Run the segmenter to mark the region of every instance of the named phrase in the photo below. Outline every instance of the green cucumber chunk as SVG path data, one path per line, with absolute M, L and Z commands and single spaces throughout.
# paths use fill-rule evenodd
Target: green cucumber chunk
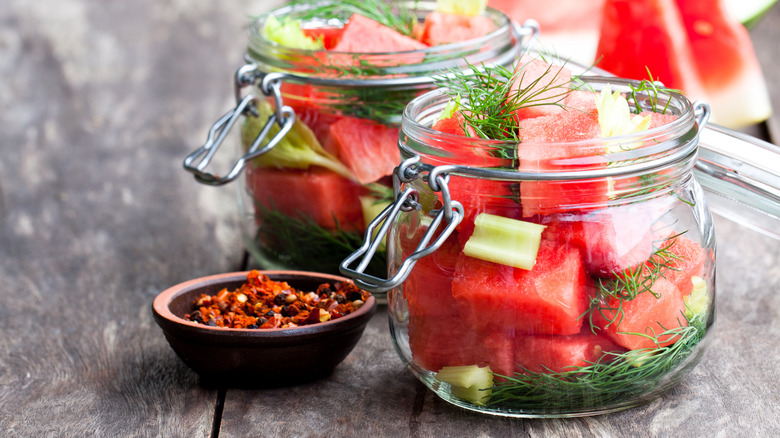
M 475 219 L 475 228 L 473 233 L 466 243 L 463 250 L 464 254 L 479 259 L 523 269 L 531 270 L 535 263 L 541 240 L 541 235 L 545 226 L 533 223 L 499 216 L 481 212 Z
M 436 379 L 449 384 L 451 387 L 451 394 L 456 397 L 477 404 L 483 404 L 487 402 L 492 392 L 493 380 L 493 375 L 490 367 L 480 367 L 476 365 L 469 365 L 465 366 L 448 366 L 444 367 L 435 375 Z

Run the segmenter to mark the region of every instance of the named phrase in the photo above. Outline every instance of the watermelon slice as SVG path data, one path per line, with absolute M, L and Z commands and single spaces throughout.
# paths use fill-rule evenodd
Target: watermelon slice
M 272 210 L 276 210 L 290 217 L 310 219 L 322 227 L 335 230 L 337 224 L 343 229 L 355 229 L 362 232 L 363 214 L 359 199 L 364 190 L 361 186 L 337 174 L 315 166 L 307 170 L 287 169 L 277 169 L 264 167 L 250 168 L 246 172 L 248 189 L 256 202 Z
M 469 16 L 433 11 L 426 15 L 424 23 L 423 30 L 420 40 L 424 43 L 431 46 L 448 43 L 460 42 L 480 37 L 486 35 L 494 30 L 495 26 L 490 18 L 481 15 L 473 16 Z
M 561 372 L 572 371 L 577 367 L 585 367 L 597 362 L 610 362 L 613 356 L 605 353 L 625 351 L 622 347 L 603 334 L 595 334 L 587 331 L 579 334 L 562 336 L 556 335 L 534 335 L 518 336 L 515 340 L 515 360 L 519 367 L 531 372 Z
M 358 181 L 362 184 L 374 182 L 385 176 L 391 175 L 394 169 L 400 162 L 400 154 L 397 144 L 399 132 L 399 128 L 383 125 L 369 120 L 344 116 L 330 126 L 330 137 L 332 141 L 327 147 L 332 149 L 340 160 L 353 171 Z
M 653 293 L 646 291 L 640 293 L 632 300 L 619 301 L 616 297 L 609 300 L 606 308 L 602 308 L 600 313 L 595 311 L 594 318 L 608 336 L 621 346 L 631 350 L 646 348 L 657 348 L 670 345 L 678 340 L 679 336 L 672 333 L 664 334 L 676 328 L 687 326 L 687 321 L 684 315 L 685 307 L 682 294 L 675 284 L 663 278 L 657 278 L 651 288 Z
M 457 301 L 465 324 L 477 331 L 512 330 L 518 333 L 547 334 L 574 334 L 580 331 L 583 322 L 579 318 L 586 310 L 588 282 L 578 250 L 542 240 L 534 268 L 530 271 L 480 260 L 461 254 L 457 260 L 451 294 Z
M 748 32 L 739 22 L 728 14 L 721 0 L 706 2 L 687 0 L 677 0 L 683 23 L 689 39 L 696 65 L 705 93 L 700 96 L 692 93 L 691 97 L 706 99 L 712 109 L 713 122 L 732 127 L 744 126 L 766 119 L 772 113 L 766 84 Z
M 332 51 L 339 52 L 376 53 L 420 50 L 425 49 L 427 45 L 410 37 L 401 34 L 394 30 L 371 19 L 358 14 L 353 14 L 345 26 L 338 43 L 333 46 Z
M 648 78 L 647 69 L 667 87 L 684 90 L 691 95 L 703 95 L 703 88 L 698 75 L 692 50 L 682 23 L 682 19 L 674 0 L 606 0 L 603 11 L 600 37 L 595 60 L 599 60 L 597 66 L 621 77 L 640 80 Z
M 729 17 L 720 1 L 702 2 L 687 0 L 606 0 L 596 58 L 599 62 L 598 66 L 619 76 L 634 79 L 647 79 L 647 69 L 667 87 L 683 90 L 691 100 L 702 99 L 709 102 L 712 109 L 712 121 L 728 127 L 736 128 L 767 119 L 771 111 L 766 86 L 747 31 L 737 21 Z

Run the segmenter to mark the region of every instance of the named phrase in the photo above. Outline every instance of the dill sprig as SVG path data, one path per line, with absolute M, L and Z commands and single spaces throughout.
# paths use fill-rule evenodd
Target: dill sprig
M 485 139 L 520 141 L 518 120 L 514 112 L 522 108 L 544 105 L 552 105 L 563 107 L 562 102 L 571 90 L 570 82 L 556 83 L 560 77 L 563 68 L 550 64 L 542 75 L 525 84 L 525 69 L 523 65 L 514 72 L 503 66 L 473 65 L 468 63 L 468 68 L 462 71 L 452 70 L 448 76 L 437 81 L 440 86 L 446 87 L 448 95 L 454 98 L 461 96 L 466 100 L 462 113 L 465 120 L 464 125 L 472 127 L 478 136 Z M 513 91 L 511 85 L 516 82 L 526 85 Z M 554 89 L 554 94 L 548 93 Z
M 285 214 L 271 206 L 255 203 L 259 224 L 256 238 L 263 252 L 286 267 L 322 272 L 338 273 L 340 263 L 363 243 L 363 234 L 357 231 L 345 230 L 337 222 L 334 230 L 323 228 L 310 217 L 295 217 Z M 382 251 L 378 251 L 366 271 L 370 275 L 383 276 L 387 275 L 386 254 Z
M 595 333 L 598 328 L 593 316 L 597 313 L 606 321 L 608 325 L 621 321 L 624 315 L 623 304 L 636 298 L 640 293 L 649 293 L 658 298 L 658 294 L 651 289 L 657 279 L 663 277 L 670 270 L 677 270 L 673 265 L 683 257 L 671 251 L 681 233 L 666 238 L 665 240 L 651 255 L 647 261 L 636 266 L 630 267 L 608 279 L 598 279 L 596 283 L 597 289 L 595 295 L 591 297 L 588 309 L 580 317 L 587 317 L 591 330 Z M 609 304 L 610 299 L 616 299 L 617 303 L 614 307 Z
M 289 3 L 293 5 L 309 5 L 308 9 L 301 11 L 296 17 L 304 20 L 315 18 L 337 19 L 345 22 L 354 13 L 364 16 L 393 29 L 406 36 L 411 36 L 418 18 L 408 9 L 397 3 L 394 8 L 388 3 L 382 0 L 340 0 L 336 1 L 308 0 L 299 0 Z
M 510 376 L 503 376 L 506 380 L 494 385 L 491 397 L 487 405 L 505 408 L 549 411 L 559 409 L 569 411 L 573 405 L 582 409 L 601 408 L 635 402 L 637 398 L 670 386 L 675 381 L 670 381 L 668 373 L 681 365 L 692 353 L 705 334 L 705 324 L 699 316 L 694 316 L 688 325 L 666 330 L 657 336 L 667 340 L 671 337 L 677 338 L 676 342 L 666 347 L 634 350 L 622 353 L 607 352 L 599 361 L 558 372 L 532 372 L 525 370 Z
M 647 67 L 647 71 L 649 79 L 642 80 L 636 85 L 630 83 L 631 92 L 629 93 L 626 100 L 633 101 L 633 112 L 639 114 L 644 110 L 648 110 L 656 113 L 665 114 L 669 107 L 672 99 L 667 99 L 663 107 L 659 108 L 659 95 L 666 94 L 674 92 L 681 93 L 681 91 L 664 87 L 657 79 L 654 79 L 652 74 Z

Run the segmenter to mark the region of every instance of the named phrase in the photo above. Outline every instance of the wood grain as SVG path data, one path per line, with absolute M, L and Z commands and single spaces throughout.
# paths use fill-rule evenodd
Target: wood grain
M 210 436 L 218 390 L 207 387 L 173 354 L 150 315 L 152 297 L 166 287 L 192 277 L 238 269 L 242 255 L 232 188 L 211 188 L 196 183 L 181 168 L 181 159 L 203 141 L 210 124 L 231 105 L 233 71 L 242 63 L 247 17 L 280 2 L 153 1 L 5 0 L 0 8 L 0 153 L 0 356 L 0 433 L 4 436 Z M 514 420 L 473 414 L 441 401 L 406 370 L 392 347 L 384 310 L 375 316 L 356 350 L 326 379 L 287 390 L 228 390 L 219 434 L 224 437 L 253 435 L 356 436 L 523 436 L 543 437 L 666 436 L 779 436 L 780 426 L 776 408 L 780 403 L 780 294 L 780 243 L 718 218 L 718 319 L 703 361 L 681 385 L 645 406 L 611 415 L 565 420 Z M 752 32 L 776 108 L 780 106 L 777 46 L 780 12 L 777 6 Z M 776 114 L 767 125 L 775 139 L 780 138 Z

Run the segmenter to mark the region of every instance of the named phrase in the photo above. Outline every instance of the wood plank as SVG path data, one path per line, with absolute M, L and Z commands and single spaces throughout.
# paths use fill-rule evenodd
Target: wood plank
M 192 277 L 234 269 L 241 257 L 241 245 L 236 231 L 233 190 L 218 191 L 198 184 L 180 168 L 182 158 L 204 140 L 209 124 L 231 104 L 233 70 L 242 63 L 244 25 L 251 3 L 140 2 L 5 2 L 0 10 L 0 78 L 0 102 L 5 110 L 0 113 L 0 170 L 6 209 L 0 229 L 0 404 L 0 429 L 4 436 L 209 436 L 217 391 L 200 387 L 197 377 L 172 352 L 151 317 L 152 298 L 165 287 Z

